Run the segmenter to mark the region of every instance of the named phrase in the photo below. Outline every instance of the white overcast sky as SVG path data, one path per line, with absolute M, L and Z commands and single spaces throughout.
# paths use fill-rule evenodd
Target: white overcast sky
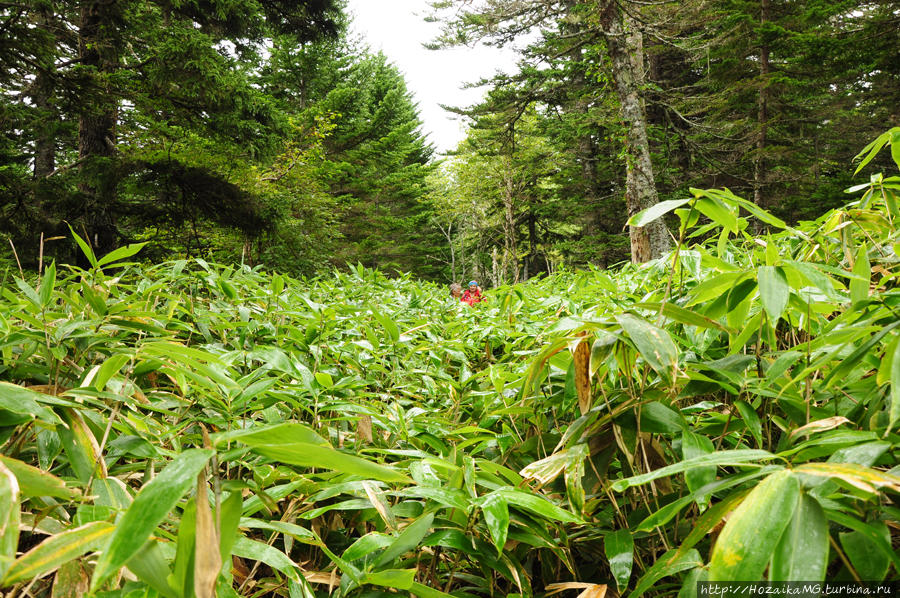
M 463 85 L 492 75 L 499 70 L 511 72 L 515 64 L 516 56 L 512 49 L 500 49 L 481 46 L 474 48 L 461 47 L 435 51 L 423 48 L 422 44 L 432 41 L 440 31 L 440 24 L 424 22 L 424 18 L 429 12 L 428 0 L 349 0 L 348 5 L 352 18 L 351 32 L 363 38 L 373 52 L 381 51 L 404 73 L 407 84 L 419 106 L 424 130 L 439 152 L 455 149 L 458 143 L 465 135 L 463 125 L 456 116 L 443 110 L 439 105 L 468 106 L 479 101 L 485 92 L 484 88 L 462 89 Z

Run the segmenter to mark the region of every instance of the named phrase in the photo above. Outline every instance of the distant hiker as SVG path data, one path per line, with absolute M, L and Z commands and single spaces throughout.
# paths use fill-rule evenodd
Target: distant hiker
M 460 300 L 465 303 L 471 306 L 484 300 L 478 282 L 473 280 L 468 283 L 468 288 L 463 293 Z
M 462 294 L 462 286 L 458 283 L 455 282 L 449 285 L 449 289 L 451 297 L 456 300 L 459 301 Z

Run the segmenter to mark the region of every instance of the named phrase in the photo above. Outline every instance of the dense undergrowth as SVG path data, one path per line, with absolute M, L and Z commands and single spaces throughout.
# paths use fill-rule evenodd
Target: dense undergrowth
M 680 248 L 659 262 L 610 272 L 567 273 L 489 292 L 489 302 L 472 308 L 452 303 L 440 287 L 359 268 L 306 282 L 197 260 L 150 266 L 126 263 L 139 247 L 124 248 L 98 261 L 88 270 L 50 265 L 31 282 L 8 273 L 0 302 L 0 583 L 6 596 L 327 596 L 542 596 L 560 593 L 693 596 L 698 580 L 878 580 L 898 578 L 900 407 L 900 311 L 897 178 L 874 177 L 847 208 L 793 228 L 725 191 L 697 191 L 685 202 L 668 202 L 634 220 L 639 223 L 675 209 L 682 224 Z M 894 129 L 870 151 L 889 143 L 900 166 L 900 130 Z M 748 235 L 748 215 L 766 223 L 772 234 Z

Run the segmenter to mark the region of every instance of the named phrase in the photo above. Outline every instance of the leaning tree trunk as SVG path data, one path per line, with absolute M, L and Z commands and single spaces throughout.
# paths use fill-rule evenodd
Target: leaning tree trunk
M 118 45 L 118 2 L 105 1 L 85 3 L 82 8 L 79 32 L 79 47 L 81 63 L 93 72 L 94 86 L 85 101 L 79 121 L 79 159 L 81 163 L 82 182 L 79 189 L 85 195 L 83 222 L 91 244 L 98 255 L 108 252 L 115 247 L 117 231 L 113 206 L 116 199 L 118 179 L 116 172 L 116 129 L 118 114 L 118 103 L 108 78 L 119 66 Z
M 614 1 L 602 2 L 601 21 L 609 50 L 622 119 L 626 125 L 626 204 L 629 217 L 642 210 L 650 207 L 658 202 L 649 147 L 646 116 L 640 90 L 644 80 L 643 65 L 642 35 L 629 15 Z M 672 247 L 667 228 L 662 220 L 658 219 L 644 227 L 630 227 L 632 262 L 639 263 L 660 257 Z

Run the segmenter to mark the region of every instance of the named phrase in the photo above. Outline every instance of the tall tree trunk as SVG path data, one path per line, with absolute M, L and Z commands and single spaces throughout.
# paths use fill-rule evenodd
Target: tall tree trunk
M 512 270 L 511 282 L 517 283 L 519 279 L 519 265 L 518 261 L 514 203 L 516 192 L 516 188 L 512 170 L 511 157 L 507 156 L 505 160 L 504 171 L 504 188 L 502 193 L 504 212 L 504 247 L 503 270 L 505 278 L 507 270 Z
M 760 79 L 759 83 L 757 121 L 758 129 L 756 153 L 754 164 L 754 179 L 753 183 L 754 195 L 754 203 L 761 207 L 768 207 L 764 194 L 765 181 L 767 176 L 765 160 L 765 153 L 767 144 L 768 128 L 768 108 L 770 92 L 769 85 L 770 61 L 770 49 L 764 33 L 761 32 L 759 68 Z M 761 0 L 760 7 L 760 23 L 763 27 L 770 19 L 770 0 Z
M 538 274 L 541 270 L 538 248 L 539 241 L 537 229 L 537 217 L 532 207 L 528 214 L 529 253 L 526 263 L 527 269 L 525 275 L 525 279 Z
M 629 217 L 658 203 L 648 139 L 646 115 L 641 96 L 641 87 L 644 81 L 643 66 L 642 35 L 630 16 L 614 0 L 604 0 L 601 4 L 601 22 L 607 42 L 622 117 L 626 125 L 626 204 Z M 671 241 L 665 223 L 660 218 L 645 227 L 630 227 L 632 262 L 639 263 L 660 257 L 671 248 Z
M 32 86 L 32 101 L 41 114 L 41 122 L 35 138 L 35 147 L 33 171 L 34 180 L 44 179 L 55 170 L 56 160 L 56 138 L 55 134 L 56 120 L 52 104 L 52 98 L 54 86 L 52 74 L 41 69 L 37 74 Z
M 82 163 L 82 176 L 81 191 L 86 197 L 83 214 L 84 225 L 96 253 L 103 254 L 115 247 L 117 233 L 113 204 L 116 198 L 117 180 L 115 160 L 116 154 L 116 128 L 118 113 L 118 103 L 107 77 L 119 67 L 117 30 L 118 24 L 119 3 L 113 0 L 106 0 L 98 2 L 88 2 L 82 6 L 79 34 L 79 51 L 82 64 L 93 71 L 95 81 L 94 96 L 86 99 L 79 121 L 79 158 Z

